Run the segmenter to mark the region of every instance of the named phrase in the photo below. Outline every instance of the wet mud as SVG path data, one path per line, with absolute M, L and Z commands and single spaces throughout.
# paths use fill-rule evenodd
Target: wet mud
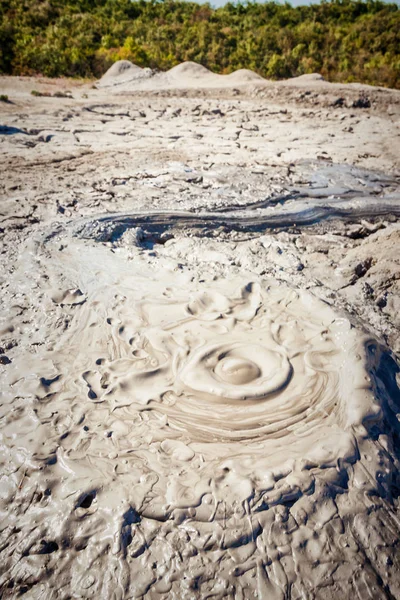
M 4 598 L 33 598 L 266 599 L 396 598 L 400 595 L 399 560 L 400 425 L 398 288 L 400 228 L 398 222 L 400 207 L 399 177 L 393 164 L 387 170 L 301 157 L 283 164 L 271 176 L 271 167 L 227 163 L 201 164 L 202 149 L 195 165 L 161 158 L 127 176 L 128 160 L 111 179 L 87 169 L 93 159 L 83 154 L 56 170 L 36 164 L 36 208 L 29 214 L 28 182 L 15 172 L 18 189 L 10 190 L 2 222 L 7 272 L 2 287 L 1 399 L 0 584 Z M 74 186 L 77 202 L 66 202 L 66 184 Z M 160 193 L 149 206 L 147 192 Z M 57 176 L 61 187 L 53 192 Z

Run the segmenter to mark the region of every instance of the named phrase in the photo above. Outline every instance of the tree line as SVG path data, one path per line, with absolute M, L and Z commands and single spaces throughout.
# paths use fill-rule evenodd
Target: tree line
M 46 76 L 99 77 L 117 60 L 127 59 L 143 67 L 165 70 L 183 61 L 195 61 L 216 72 L 229 73 L 240 68 L 250 68 L 265 77 L 275 79 L 296 76 L 317 71 L 330 81 L 357 82 L 400 88 L 400 9 L 398 5 L 377 0 L 336 0 L 308 6 L 293 7 L 287 3 L 265 2 L 229 3 L 217 10 L 210 5 L 177 0 L 0 0 L 0 73 L 19 75 L 41 74 Z

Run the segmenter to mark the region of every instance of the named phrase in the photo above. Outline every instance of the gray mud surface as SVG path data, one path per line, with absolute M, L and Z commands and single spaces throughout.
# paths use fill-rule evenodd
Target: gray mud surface
M 1 180 L 0 226 L 1 240 L 0 441 L 1 451 L 0 508 L 0 585 L 4 598 L 29 598 L 272 599 L 400 598 L 399 506 L 400 410 L 399 376 L 400 336 L 400 93 L 361 86 L 334 86 L 314 77 L 276 84 L 254 80 L 248 72 L 237 74 L 234 84 L 194 84 L 197 71 L 187 64 L 172 75 L 192 78 L 189 86 L 145 72 L 113 86 L 113 72 L 99 87 L 60 80 L 1 78 L 12 103 L 0 106 Z M 32 88 L 51 96 L 31 97 Z

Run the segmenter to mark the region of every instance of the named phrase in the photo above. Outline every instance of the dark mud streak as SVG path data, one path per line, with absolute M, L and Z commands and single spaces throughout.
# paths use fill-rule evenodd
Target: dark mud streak
M 201 231 L 220 228 L 235 231 L 261 233 L 268 229 L 283 229 L 295 226 L 312 226 L 322 221 L 338 219 L 348 222 L 356 222 L 360 219 L 382 217 L 390 215 L 396 218 L 400 217 L 400 206 L 383 204 L 372 207 L 362 208 L 342 209 L 325 206 L 307 209 L 300 213 L 291 213 L 284 215 L 264 215 L 236 217 L 228 213 L 222 217 L 217 213 L 213 214 L 208 213 L 196 215 L 182 212 L 139 214 L 115 214 L 100 217 L 90 220 L 99 224 L 112 225 L 111 230 L 110 240 L 115 241 L 128 229 L 136 227 L 142 228 L 147 234 L 160 235 L 170 229 L 195 229 Z M 89 220 L 81 226 L 76 227 L 75 234 L 84 238 L 92 238 L 93 234 L 86 231 Z

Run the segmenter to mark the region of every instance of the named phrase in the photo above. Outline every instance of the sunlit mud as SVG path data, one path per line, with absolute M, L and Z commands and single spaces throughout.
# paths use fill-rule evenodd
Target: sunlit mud
M 395 597 L 400 587 L 392 575 L 399 566 L 398 540 L 390 531 L 397 518 L 388 510 L 395 487 L 397 461 L 393 449 L 398 407 L 395 363 L 386 350 L 346 316 L 305 290 L 297 290 L 281 280 L 263 276 L 259 266 L 268 259 L 264 236 L 242 243 L 240 251 L 253 255 L 254 267 L 246 269 L 236 266 L 238 251 L 234 243 L 177 237 L 162 244 L 143 243 L 143 231 L 124 225 L 115 241 L 99 236 L 98 219 L 55 229 L 27 244 L 22 267 L 15 274 L 21 289 L 35 295 L 43 310 L 26 329 L 25 337 L 47 340 L 34 354 L 24 353 L 9 366 L 2 396 L 5 417 L 1 431 L 3 461 L 2 510 L 13 500 L 2 534 L 5 579 L 30 583 L 30 597 L 125 598 L 335 598 L 352 588 L 361 600 L 367 588 L 376 597 Z
M 400 103 L 399 92 L 354 84 L 331 84 L 315 74 L 280 82 L 265 81 L 245 69 L 229 75 L 215 75 L 189 62 L 161 74 L 120 61 L 97 84 L 41 78 L 1 78 L 2 91 L 11 101 L 1 103 L 0 254 L 0 596 L 5 599 L 186 600 L 390 600 L 400 597 L 400 396 L 399 392 L 400 320 Z

